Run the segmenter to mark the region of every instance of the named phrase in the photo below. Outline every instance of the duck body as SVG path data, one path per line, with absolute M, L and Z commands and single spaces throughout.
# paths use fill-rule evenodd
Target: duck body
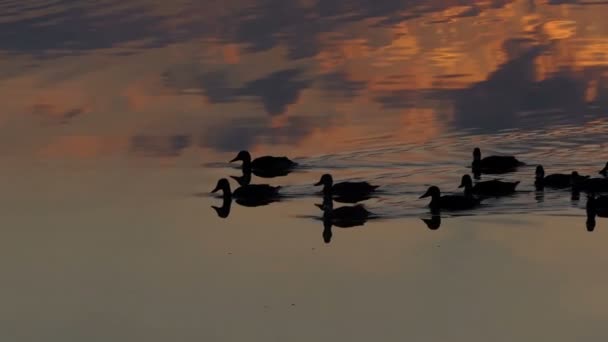
M 261 198 L 269 198 L 278 196 L 280 187 L 274 187 L 269 185 L 263 184 L 251 184 L 247 185 L 241 186 L 234 191 L 231 195 L 236 199 Z
M 481 159 L 481 153 L 479 148 L 475 148 L 473 153 L 474 159 L 473 158 L 472 168 L 475 173 L 497 174 L 510 172 L 515 171 L 518 167 L 526 164 L 517 159 L 513 156 L 489 156 Z
M 465 195 L 470 194 L 485 196 L 501 196 L 508 195 L 514 193 L 517 186 L 520 182 L 519 181 L 513 182 L 506 182 L 498 180 L 493 180 L 478 182 L 473 186 L 472 179 L 469 175 L 463 175 L 461 183 L 460 188 L 465 188 Z
M 536 169 L 536 177 L 535 184 L 537 188 L 549 187 L 554 188 L 561 189 L 568 188 L 575 184 L 583 182 L 589 178 L 589 176 L 578 175 L 578 172 L 574 171 L 570 174 L 552 174 L 545 176 L 545 172 L 542 165 L 538 165 Z
M 379 187 L 370 184 L 367 182 L 354 182 L 350 181 L 337 183 L 333 183 L 332 175 L 326 174 L 321 177 L 320 181 L 314 184 L 315 186 L 324 185 L 323 191 L 324 197 L 330 197 L 339 202 L 354 203 L 371 198 L 372 193 Z
M 471 195 L 441 195 L 439 188 L 435 186 L 431 186 L 424 195 L 419 198 L 431 197 L 431 201 L 428 206 L 433 210 L 438 210 L 442 209 L 449 210 L 465 210 L 474 208 L 480 204 L 481 200 Z
M 242 151 L 234 158 L 229 162 L 242 161 L 242 168 L 244 172 L 253 172 L 256 176 L 270 178 L 288 175 L 298 164 L 285 157 L 263 156 L 252 160 L 248 151 Z

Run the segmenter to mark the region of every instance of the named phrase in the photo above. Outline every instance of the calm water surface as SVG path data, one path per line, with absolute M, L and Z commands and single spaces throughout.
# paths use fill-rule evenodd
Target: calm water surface
M 3 166 L 0 316 L 0 341 L 600 341 L 608 338 L 608 222 L 599 218 L 595 232 L 586 232 L 585 197 L 573 202 L 568 192 L 533 191 L 534 164 L 542 163 L 548 173 L 577 171 L 594 176 L 607 160 L 608 98 L 608 4 L 600 1 L 495 0 L 491 1 L 385 0 L 232 0 L 214 1 L 21 0 L 0 2 L 0 158 Z M 476 145 L 486 153 L 514 154 L 531 165 L 502 178 L 522 181 L 517 196 L 488 200 L 479 210 L 443 216 L 439 230 L 429 230 L 421 219 L 430 219 L 425 200 L 416 199 L 432 184 L 446 192 L 455 192 Z M 284 201 L 253 209 L 233 203 L 228 217 L 222 220 L 210 206 L 221 206 L 222 199 L 209 194 L 218 179 L 241 174 L 229 161 L 243 148 L 255 155 L 290 155 L 303 167 L 287 177 L 252 181 L 283 186 Z M 356 228 L 333 228 L 331 242 L 326 244 L 315 182 L 327 171 L 337 179 L 367 180 L 382 187 L 380 195 L 364 203 L 378 218 Z

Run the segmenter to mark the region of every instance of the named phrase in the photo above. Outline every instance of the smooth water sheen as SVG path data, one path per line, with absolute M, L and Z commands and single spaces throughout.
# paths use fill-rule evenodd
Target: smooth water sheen
M 534 190 L 534 167 L 541 162 L 548 173 L 576 171 L 595 176 L 608 160 L 608 5 L 605 1 L 549 0 L 452 1 L 448 0 L 208 0 L 204 1 L 110 0 L 0 0 L 0 156 L 3 178 L 2 205 L 0 341 L 294 341 L 601 341 L 608 338 L 608 220 L 599 218 L 594 232 L 586 231 L 585 195 L 573 200 L 569 191 Z M 446 193 L 457 192 L 461 176 L 468 172 L 475 146 L 485 154 L 513 154 L 529 165 L 499 178 L 522 181 L 515 196 L 486 200 L 478 210 L 442 214 L 440 229 L 430 230 L 422 219 L 431 219 L 426 200 L 417 199 L 433 184 Z M 222 206 L 222 199 L 209 193 L 220 178 L 241 175 L 237 164 L 227 163 L 243 148 L 254 155 L 288 155 L 300 164 L 300 169 L 286 177 L 252 180 L 282 186 L 282 201 L 253 209 L 232 203 L 228 217 L 222 220 L 210 206 Z M 319 189 L 311 185 L 329 171 L 336 181 L 354 179 L 381 185 L 377 196 L 363 203 L 376 217 L 358 228 L 332 228 L 331 242 L 326 244 Z

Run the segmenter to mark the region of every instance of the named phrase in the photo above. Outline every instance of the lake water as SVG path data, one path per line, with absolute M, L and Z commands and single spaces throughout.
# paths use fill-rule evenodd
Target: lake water
M 595 176 L 608 159 L 608 4 L 604 1 L 552 0 L 481 1 L 423 0 L 231 0 L 215 1 L 20 0 L 0 2 L 0 159 L 3 166 L 0 316 L 0 341 L 600 341 L 608 338 L 608 220 L 599 219 L 594 232 L 586 231 L 585 195 L 574 201 L 568 191 L 534 191 L 534 165 L 542 163 L 548 173 L 577 171 Z M 486 154 L 514 154 L 530 165 L 501 178 L 522 181 L 515 196 L 488 200 L 477 210 L 442 215 L 440 229 L 430 230 L 422 219 L 429 219 L 428 201 L 418 199 L 431 184 L 454 193 L 477 145 Z M 228 217 L 222 219 L 211 206 L 221 206 L 223 200 L 209 193 L 220 178 L 241 175 L 238 165 L 227 163 L 243 148 L 254 155 L 288 155 L 302 166 L 286 177 L 267 179 L 254 177 L 251 182 L 282 185 L 283 201 L 253 208 L 232 203 Z M 354 228 L 334 227 L 328 244 L 315 184 L 324 172 L 339 180 L 366 180 L 381 187 L 378 195 L 363 204 L 378 217 Z

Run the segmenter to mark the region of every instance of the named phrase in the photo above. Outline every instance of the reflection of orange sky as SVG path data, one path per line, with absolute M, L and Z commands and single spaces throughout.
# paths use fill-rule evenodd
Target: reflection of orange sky
M 105 137 L 81 135 L 79 136 L 62 136 L 55 139 L 38 151 L 38 155 L 45 158 L 74 158 L 83 159 L 98 158 L 111 155 L 125 150 L 128 145 L 128 140 L 120 137 Z
M 287 126 L 291 117 L 332 113 L 336 116 L 314 129 L 297 144 L 298 148 L 313 153 L 316 147 L 309 147 L 325 139 L 327 149 L 351 148 L 358 138 L 384 130 L 402 138 L 404 143 L 423 143 L 444 131 L 444 125 L 437 120 L 434 109 L 414 108 L 381 108 L 376 99 L 387 94 L 398 96 L 400 90 L 417 97 L 417 91 L 434 88 L 463 88 L 484 80 L 506 62 L 505 41 L 524 37 L 529 39 L 529 45 L 547 44 L 551 51 L 536 58 L 536 81 L 542 81 L 565 66 L 574 69 L 608 66 L 608 43 L 601 26 L 584 24 L 598 22 L 606 6 L 591 6 L 569 11 L 570 6 L 550 6 L 543 2 L 536 2 L 536 10 L 530 10 L 527 1 L 516 1 L 501 8 L 493 8 L 485 2 L 475 3 L 480 16 L 459 16 L 470 11 L 473 7 L 457 5 L 413 19 L 385 26 L 374 26 L 382 18 L 372 18 L 355 23 L 345 23 L 339 31 L 319 33 L 312 38 L 318 44 L 318 52 L 310 59 L 289 60 L 286 45 L 280 44 L 266 51 L 249 53 L 245 44 L 227 41 L 221 37 L 194 38 L 188 42 L 142 51 L 137 55 L 114 57 L 93 53 L 43 63 L 36 73 L 6 79 L 0 89 L 4 95 L 2 120 L 21 114 L 42 113 L 54 121 L 69 112 L 79 110 L 87 115 L 77 116 L 62 128 L 74 136 L 89 136 L 83 132 L 127 136 L 150 130 L 162 135 L 181 129 L 196 135 L 214 122 L 240 117 L 265 117 L 270 128 L 279 130 Z M 295 103 L 287 105 L 285 113 L 268 119 L 259 98 L 238 99 L 230 103 L 210 103 L 200 92 L 189 95 L 177 94 L 163 84 L 162 73 L 173 65 L 193 65 L 193 73 L 216 71 L 226 74 L 228 86 L 237 87 L 281 69 L 299 68 L 305 71 L 302 78 L 315 79 L 319 74 L 338 73 L 360 87 L 352 97 L 333 96 L 321 90 L 320 82 L 314 82 L 311 88 L 300 90 Z M 170 21 L 187 1 L 174 4 L 146 1 L 150 13 L 165 13 L 160 26 L 179 27 Z M 224 16 L 243 5 L 244 1 L 234 0 L 227 3 L 213 2 L 202 16 Z M 589 81 L 585 97 L 590 101 L 596 98 L 600 84 L 597 78 Z M 297 5 L 314 13 L 316 1 L 300 0 Z M 85 143 L 91 150 L 104 151 L 89 140 Z M 53 80 L 65 70 L 69 77 Z M 58 133 L 41 129 L 41 135 Z M 69 152 L 73 155 L 88 155 L 82 152 Z M 56 143 L 62 146 L 75 139 Z M 111 12 L 121 7 L 107 9 Z M 373 118 L 377 123 L 368 124 Z

